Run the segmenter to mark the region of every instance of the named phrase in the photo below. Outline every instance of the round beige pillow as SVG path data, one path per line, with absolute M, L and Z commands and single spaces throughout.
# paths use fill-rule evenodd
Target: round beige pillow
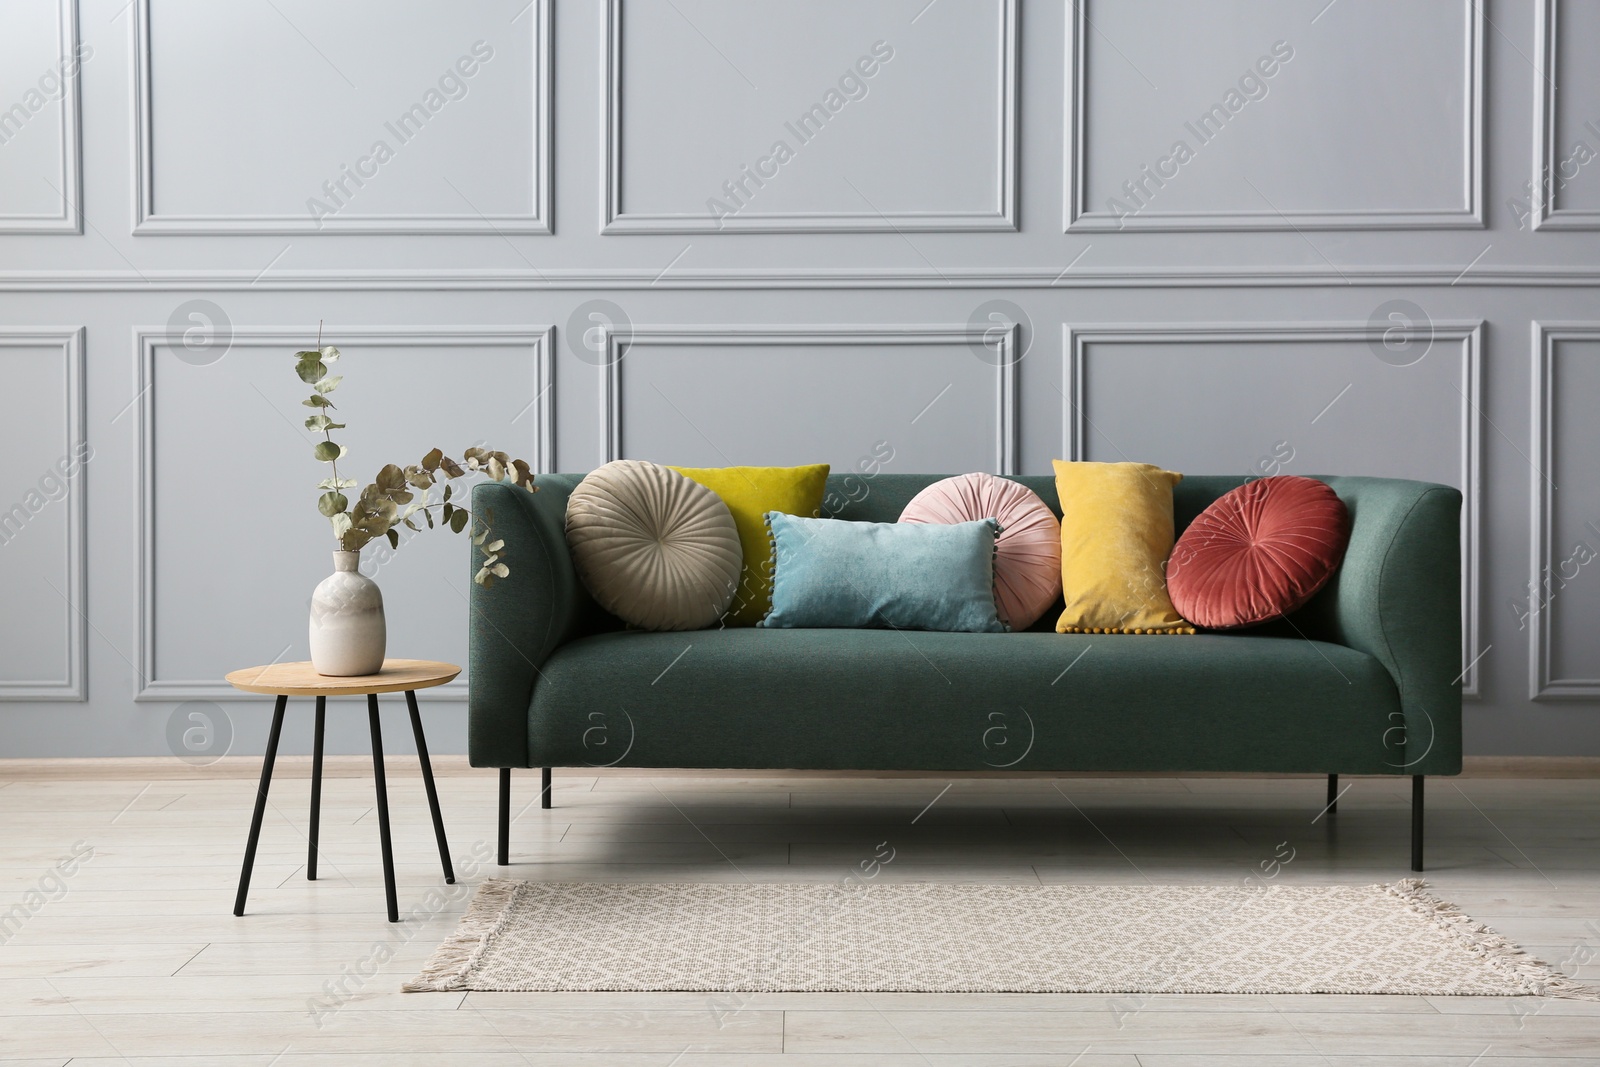
M 610 462 L 587 475 L 570 496 L 565 517 L 567 539 L 579 577 L 600 606 L 635 627 L 652 630 L 690 630 L 711 626 L 727 609 L 737 589 L 742 567 L 742 550 L 734 520 L 726 504 L 714 492 L 669 468 L 643 461 L 625 460 Z

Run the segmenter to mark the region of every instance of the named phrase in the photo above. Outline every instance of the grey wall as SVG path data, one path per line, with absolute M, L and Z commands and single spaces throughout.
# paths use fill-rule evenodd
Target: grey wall
M 290 353 L 323 336 L 343 349 L 350 461 L 367 477 L 381 463 L 488 440 L 549 470 L 585 470 L 615 455 L 700 464 L 829 462 L 844 469 L 888 441 L 891 471 L 1046 471 L 1052 457 L 1147 460 L 1188 472 L 1366 473 L 1434 479 L 1463 487 L 1469 752 L 1600 754 L 1600 470 L 1594 402 L 1600 395 L 1600 75 L 1588 59 L 1600 37 L 1600 12 L 1584 0 L 1089 0 L 1076 9 L 1037 0 L 821 0 L 783 5 L 704 0 L 209 3 L 191 0 L 8 0 L 0 17 L 0 358 L 7 384 L 0 508 L 14 509 L 0 549 L 0 755 L 163 754 L 190 727 L 215 731 L 199 756 L 260 750 L 267 716 L 219 682 L 231 667 L 305 655 L 306 599 L 331 564 Z M 434 533 L 378 559 L 396 655 L 464 657 L 465 544 Z M 460 687 L 429 696 L 436 749 L 465 748 Z M 335 716 L 334 747 L 362 750 L 358 718 Z M 305 750 L 303 715 L 285 744 Z

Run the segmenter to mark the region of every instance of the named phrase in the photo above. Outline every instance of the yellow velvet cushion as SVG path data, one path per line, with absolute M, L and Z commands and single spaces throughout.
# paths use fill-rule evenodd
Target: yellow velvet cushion
M 1054 466 L 1058 495 L 1062 510 L 1062 572 L 1065 609 L 1056 626 L 1057 633 L 1195 633 L 1174 608 L 1166 589 L 1165 566 L 1174 544 L 1173 488 L 1183 476 L 1148 464 L 1055 461 Z
M 763 515 L 773 511 L 805 517 L 815 517 L 820 510 L 830 467 L 828 463 L 785 468 L 775 467 L 671 468 L 716 493 L 726 503 L 734 520 L 743 551 L 743 566 L 738 588 L 723 621 L 728 626 L 756 626 L 770 609 L 772 588 L 771 567 L 772 547 Z

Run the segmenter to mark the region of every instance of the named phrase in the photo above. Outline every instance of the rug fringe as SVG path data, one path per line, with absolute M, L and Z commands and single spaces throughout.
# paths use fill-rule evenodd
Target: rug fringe
M 1402 901 L 1412 911 L 1433 923 L 1439 929 L 1459 941 L 1465 948 L 1517 982 L 1528 995 L 1588 1001 L 1600 1001 L 1600 989 L 1579 982 L 1541 960 L 1532 956 L 1495 930 L 1470 918 L 1455 905 L 1437 898 L 1426 891 L 1428 885 L 1424 879 L 1408 878 L 1392 884 L 1376 886 Z
M 451 991 L 465 989 L 468 974 L 511 915 L 511 905 L 524 882 L 511 879 L 489 879 L 482 883 L 456 929 L 436 950 L 416 977 L 402 986 L 404 992 Z

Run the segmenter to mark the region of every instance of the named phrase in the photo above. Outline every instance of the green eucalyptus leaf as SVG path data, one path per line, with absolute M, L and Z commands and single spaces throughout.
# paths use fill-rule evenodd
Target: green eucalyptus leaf
M 336 538 L 343 539 L 351 530 L 353 524 L 350 515 L 341 512 L 330 516 L 334 532 Z
M 421 465 L 424 470 L 431 472 L 438 469 L 444 457 L 440 449 L 434 448 L 427 453 L 421 460 Z
M 445 503 L 442 508 L 441 515 L 442 522 L 449 523 L 453 515 L 457 509 L 455 505 L 449 503 Z M 445 493 L 448 495 L 448 486 Z
M 333 376 L 322 378 L 314 383 L 313 388 L 320 394 L 326 394 L 334 391 L 343 380 L 343 376 Z
M 502 563 L 496 563 L 490 568 L 490 572 L 496 577 L 503 578 L 508 577 L 509 573 L 508 565 Z
M 405 476 L 402 468 L 393 464 L 387 464 L 379 471 L 374 480 L 379 489 L 384 492 L 391 492 L 403 489 L 405 482 Z
M 335 363 L 340 357 L 340 351 L 335 347 L 330 345 L 322 347 L 318 354 L 324 363 Z
M 329 517 L 345 511 L 348 505 L 347 498 L 341 493 L 334 491 L 329 491 L 318 498 L 318 509 L 324 515 Z
M 314 457 L 318 460 L 324 462 L 331 462 L 341 457 L 341 447 L 336 443 L 329 441 L 321 441 L 314 446 Z
M 451 517 L 449 521 L 452 532 L 457 534 L 461 533 L 466 526 L 469 518 L 468 513 L 462 509 L 457 509 Z
M 322 408 L 330 408 L 334 406 L 330 400 L 320 394 L 316 394 L 302 401 L 303 406 L 321 409 Z
M 424 509 L 422 513 L 430 530 L 435 527 L 435 522 L 433 517 L 431 511 Z
M 485 545 L 484 549 L 486 553 L 496 553 L 503 549 L 505 544 L 504 539 L 498 539 Z
M 411 518 L 404 518 L 402 521 L 406 527 L 415 532 L 420 532 L 420 527 L 417 526 Z
M 315 353 L 302 353 L 298 361 L 296 367 L 297 374 L 301 380 L 308 384 L 316 383 L 327 375 L 328 369 Z
M 390 543 L 392 548 L 398 549 L 399 545 L 399 536 L 396 530 L 390 528 L 384 532 Z

